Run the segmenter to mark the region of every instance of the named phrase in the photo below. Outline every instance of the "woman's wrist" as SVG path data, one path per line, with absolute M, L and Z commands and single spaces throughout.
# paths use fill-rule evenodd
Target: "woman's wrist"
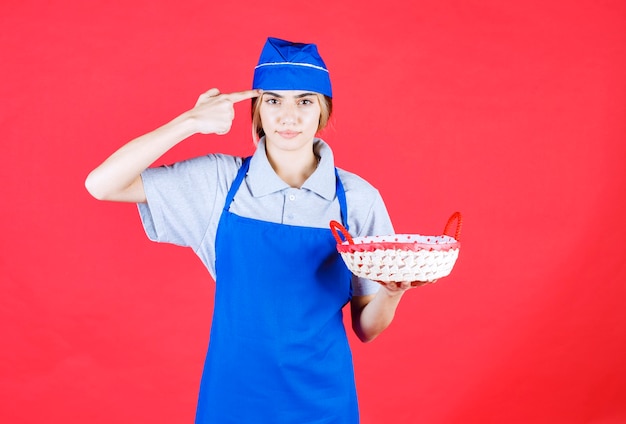
M 201 128 L 200 121 L 197 116 L 194 115 L 193 111 L 187 111 L 180 115 L 171 122 L 176 128 L 181 140 L 201 132 Z

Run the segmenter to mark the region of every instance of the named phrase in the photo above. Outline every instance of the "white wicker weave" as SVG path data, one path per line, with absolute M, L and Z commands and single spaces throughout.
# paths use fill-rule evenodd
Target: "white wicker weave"
M 417 234 L 400 234 L 383 236 L 358 237 L 353 239 L 340 223 L 333 221 L 329 224 L 338 243 L 337 249 L 348 268 L 352 273 L 358 276 L 381 282 L 424 281 L 432 281 L 449 275 L 452 270 L 459 255 L 460 245 L 458 238 L 460 233 L 461 221 L 461 214 L 457 212 L 450 217 L 444 231 L 444 235 L 436 236 L 425 236 Z M 445 234 L 454 219 L 457 219 L 457 229 L 454 237 Z M 339 232 L 343 236 L 344 240 L 340 237 Z

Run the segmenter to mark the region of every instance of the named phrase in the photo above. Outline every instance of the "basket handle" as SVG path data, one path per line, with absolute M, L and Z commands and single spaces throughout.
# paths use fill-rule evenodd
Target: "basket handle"
M 345 241 L 341 237 L 339 233 L 341 233 L 345 239 L 350 244 L 354 244 L 353 239 L 343 225 L 338 222 L 332 219 L 329 224 L 335 238 L 338 244 L 341 244 Z
M 443 233 L 445 235 L 449 235 L 448 231 L 455 220 L 456 220 L 456 229 L 453 238 L 458 241 L 459 240 L 462 224 L 462 218 L 461 213 L 457 211 L 452 214 L 448 220 L 448 221 L 445 226 Z

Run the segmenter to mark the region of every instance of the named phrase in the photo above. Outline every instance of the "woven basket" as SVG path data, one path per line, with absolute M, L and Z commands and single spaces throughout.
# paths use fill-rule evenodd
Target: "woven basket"
M 357 276 L 380 282 L 432 281 L 449 275 L 458 257 L 460 246 L 459 238 L 462 221 L 461 214 L 456 211 L 449 219 L 441 236 L 428 236 L 416 234 L 398 234 L 383 236 L 373 236 L 352 238 L 346 229 L 337 221 L 330 221 L 330 227 L 337 242 L 337 249 L 350 271 Z M 453 236 L 448 235 L 448 231 L 456 221 L 456 229 Z

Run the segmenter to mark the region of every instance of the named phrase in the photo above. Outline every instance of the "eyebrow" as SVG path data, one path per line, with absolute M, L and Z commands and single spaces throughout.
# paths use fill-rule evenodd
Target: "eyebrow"
M 307 92 L 295 96 L 295 98 L 301 98 L 311 96 L 317 94 L 312 92 Z M 264 91 L 263 94 L 269 95 L 274 97 L 283 98 L 285 97 L 281 95 L 274 92 Z

